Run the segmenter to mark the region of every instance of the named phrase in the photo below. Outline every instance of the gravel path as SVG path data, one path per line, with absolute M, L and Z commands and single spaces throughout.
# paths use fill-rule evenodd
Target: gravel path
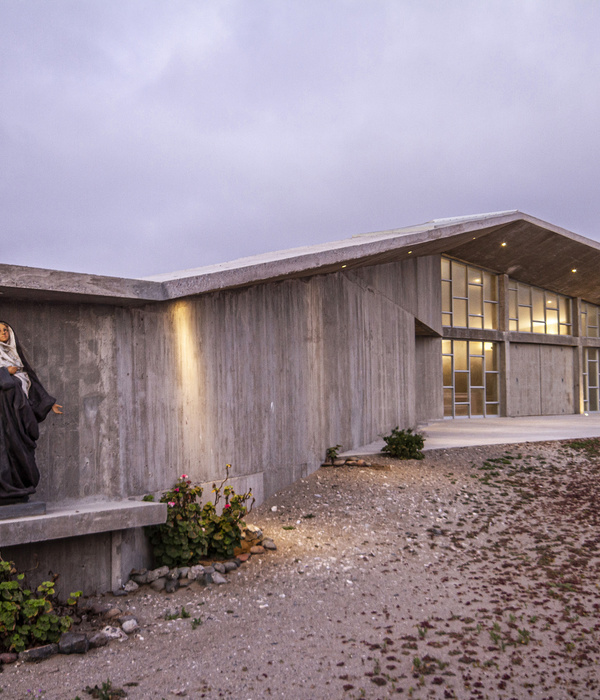
M 599 544 L 600 440 L 586 442 L 597 454 L 558 442 L 470 448 L 430 452 L 423 461 L 400 462 L 377 456 L 381 468 L 323 468 L 268 500 L 248 518 L 277 543 L 279 551 L 250 558 L 224 585 L 203 587 L 195 583 L 170 595 L 143 588 L 126 598 L 108 596 L 102 599 L 134 614 L 142 626 L 141 633 L 84 655 L 57 656 L 38 664 L 20 663 L 6 666 L 0 680 L 3 699 L 40 698 L 67 700 L 90 698 L 84 688 L 108 682 L 131 698 L 345 699 L 398 697 L 433 698 L 548 698 L 600 698 L 600 676 L 596 663 L 600 646 Z M 184 609 L 191 616 L 167 621 L 166 616 Z

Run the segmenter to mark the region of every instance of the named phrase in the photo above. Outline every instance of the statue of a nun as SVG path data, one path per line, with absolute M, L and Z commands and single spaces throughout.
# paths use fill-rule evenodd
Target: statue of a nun
M 27 501 L 28 497 L 35 492 L 40 477 L 35 458 L 36 442 L 39 436 L 38 423 L 44 420 L 50 411 L 61 415 L 61 407 L 45 390 L 26 358 L 12 328 L 4 322 L 0 323 L 0 505 L 12 502 Z

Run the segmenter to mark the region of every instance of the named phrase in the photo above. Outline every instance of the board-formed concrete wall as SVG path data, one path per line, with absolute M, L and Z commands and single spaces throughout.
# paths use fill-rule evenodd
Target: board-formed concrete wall
M 327 447 L 340 443 L 346 450 L 367 443 L 395 426 L 413 426 L 432 406 L 417 400 L 415 376 L 421 385 L 425 376 L 435 397 L 441 377 L 437 339 L 415 337 L 415 317 L 421 313 L 420 323 L 439 325 L 438 301 L 439 265 L 437 256 L 359 269 L 269 283 L 137 306 L 0 300 L 0 318 L 13 326 L 42 382 L 64 407 L 64 416 L 50 415 L 42 426 L 37 455 L 42 477 L 36 498 L 51 503 L 128 499 L 166 490 L 182 472 L 208 486 L 225 475 L 225 465 L 230 462 L 235 490 L 252 489 L 258 501 L 319 467 Z M 116 566 L 114 537 L 96 537 L 80 546 L 97 549 L 96 560 Z M 46 547 L 54 561 L 62 561 L 59 542 L 29 546 L 22 553 L 28 565 Z M 87 566 L 85 586 L 93 589 L 94 566 Z M 95 587 L 106 586 L 106 566 Z M 63 543 L 71 553 L 80 538 Z M 128 558 L 139 567 L 140 556 Z

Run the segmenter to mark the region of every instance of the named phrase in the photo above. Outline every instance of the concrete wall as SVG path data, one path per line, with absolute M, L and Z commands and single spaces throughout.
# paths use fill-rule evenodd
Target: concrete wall
M 510 357 L 509 395 L 508 416 L 531 415 L 551 415 L 575 413 L 574 390 L 574 348 L 546 345 L 519 343 L 511 343 L 509 347 Z
M 345 450 L 368 443 L 397 425 L 406 427 L 441 411 L 439 340 L 414 336 L 417 312 L 433 327 L 440 320 L 434 284 L 439 285 L 439 261 L 429 258 L 299 279 L 293 279 L 134 307 L 99 304 L 0 300 L 0 318 L 12 325 L 45 387 L 64 405 L 64 416 L 50 415 L 42 427 L 37 453 L 42 477 L 36 498 L 51 503 L 119 500 L 164 491 L 182 472 L 207 486 L 224 476 L 226 463 L 232 464 L 232 482 L 237 491 L 252 489 L 258 501 L 319 467 L 328 447 L 340 443 Z M 129 568 L 150 562 L 139 532 L 131 531 L 119 540 L 115 532 L 12 547 L 1 547 L 3 556 L 14 558 L 24 569 L 37 567 L 34 580 L 47 577 L 49 571 L 61 573 L 63 589 L 105 590 Z M 415 388 L 415 377 L 420 384 L 419 400 Z

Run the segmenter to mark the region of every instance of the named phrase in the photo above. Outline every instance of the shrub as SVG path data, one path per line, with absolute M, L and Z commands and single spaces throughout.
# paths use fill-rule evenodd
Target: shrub
M 73 620 L 67 615 L 62 615 L 54 611 L 54 601 L 55 591 L 53 582 L 47 581 L 40 584 L 35 593 L 24 587 L 24 574 L 18 573 L 13 563 L 0 559 L 0 650 L 19 652 L 31 647 L 58 642 L 62 634 L 70 629 Z M 81 591 L 70 594 L 68 605 L 75 605 Z
M 255 500 L 250 492 L 237 495 L 230 485 L 224 486 L 229 478 L 230 465 L 226 465 L 226 477 L 219 485 L 213 484 L 214 501 L 209 501 L 203 506 L 198 502 L 204 490 L 198 485 L 194 486 L 185 474 L 180 477 L 173 488 L 162 495 L 160 501 L 166 503 L 168 507 L 166 523 L 148 528 L 149 538 L 153 548 L 156 565 L 173 567 L 193 565 L 207 555 L 229 558 L 233 556 L 235 548 L 241 545 L 242 529 L 245 525 L 242 518 L 250 512 Z M 223 496 L 225 500 L 221 515 L 217 511 L 217 505 Z M 249 510 L 245 504 L 252 499 Z
M 424 444 L 424 435 L 417 433 L 413 433 L 412 429 L 401 430 L 397 427 L 392 430 L 390 435 L 382 437 L 386 444 L 381 451 L 399 459 L 423 459 L 424 455 L 422 451 Z

